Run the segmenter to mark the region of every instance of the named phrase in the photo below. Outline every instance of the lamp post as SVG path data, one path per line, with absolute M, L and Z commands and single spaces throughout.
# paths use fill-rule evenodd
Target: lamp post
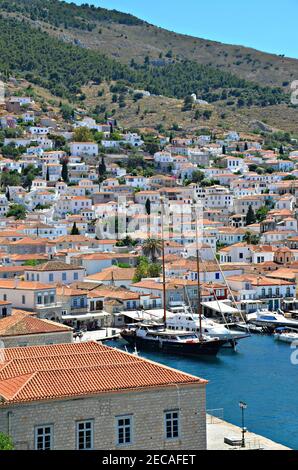
M 241 447 L 245 448 L 245 434 L 247 430 L 244 425 L 244 411 L 247 407 L 247 404 L 243 402 L 239 402 L 239 406 L 241 410 L 242 416 L 242 440 Z

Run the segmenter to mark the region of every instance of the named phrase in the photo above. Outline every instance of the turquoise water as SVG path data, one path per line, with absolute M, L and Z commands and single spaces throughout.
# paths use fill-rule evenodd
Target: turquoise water
M 183 371 L 202 377 L 209 380 L 207 387 L 207 409 L 213 409 L 224 408 L 224 419 L 234 424 L 241 426 L 241 415 L 239 407 L 239 400 L 247 403 L 248 407 L 245 413 L 245 426 L 251 431 L 269 438 L 294 449 L 298 449 L 298 366 L 291 363 L 292 350 L 290 344 L 274 341 L 273 337 L 255 335 L 241 341 L 237 347 L 237 352 L 227 349 L 220 352 L 217 358 L 211 358 L 193 359 L 155 353 L 141 352 L 141 356 Z M 124 342 L 110 342 L 109 345 L 124 348 Z

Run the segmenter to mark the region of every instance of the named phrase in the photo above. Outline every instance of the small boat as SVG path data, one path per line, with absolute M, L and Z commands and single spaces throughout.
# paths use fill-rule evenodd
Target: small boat
M 260 326 L 258 326 L 244 322 L 239 322 L 235 324 L 235 328 L 238 330 L 256 334 L 264 334 L 264 328 Z
M 278 327 L 283 327 L 298 328 L 298 320 L 294 320 L 286 318 L 282 313 L 278 313 L 265 310 L 259 310 L 252 314 L 248 314 L 246 318 L 247 318 L 248 323 L 251 323 L 257 326 L 261 326 L 267 328 L 268 332 L 272 332 Z
M 156 351 L 165 353 L 176 354 L 195 357 L 202 356 L 216 356 L 219 350 L 226 341 L 215 338 L 211 338 L 207 336 L 197 337 L 197 335 L 191 332 L 176 331 L 172 331 L 164 328 L 164 326 L 159 324 L 153 324 L 149 325 L 145 324 L 137 324 L 129 328 L 121 330 L 121 336 L 132 346 L 137 348 Z
M 274 339 L 280 341 L 292 344 L 292 343 L 297 342 L 298 345 L 298 330 L 293 329 L 284 327 L 280 327 L 275 330 L 274 335 Z

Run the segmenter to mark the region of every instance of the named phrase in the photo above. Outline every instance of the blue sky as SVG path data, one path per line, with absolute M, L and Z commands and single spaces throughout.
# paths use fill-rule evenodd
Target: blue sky
M 72 0 L 78 3 L 91 3 L 103 7 L 131 13 L 153 24 L 170 30 L 195 36 L 232 44 L 244 45 L 265 51 L 288 56 L 298 58 L 298 42 L 297 38 L 298 14 L 298 0 L 177 0 Z

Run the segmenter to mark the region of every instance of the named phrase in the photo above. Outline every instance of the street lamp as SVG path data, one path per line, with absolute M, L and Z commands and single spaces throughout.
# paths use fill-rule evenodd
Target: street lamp
M 239 406 L 241 410 L 242 414 L 242 440 L 241 447 L 245 448 L 245 434 L 247 430 L 244 425 L 244 410 L 247 408 L 247 404 L 241 401 L 240 403 L 239 401 Z

